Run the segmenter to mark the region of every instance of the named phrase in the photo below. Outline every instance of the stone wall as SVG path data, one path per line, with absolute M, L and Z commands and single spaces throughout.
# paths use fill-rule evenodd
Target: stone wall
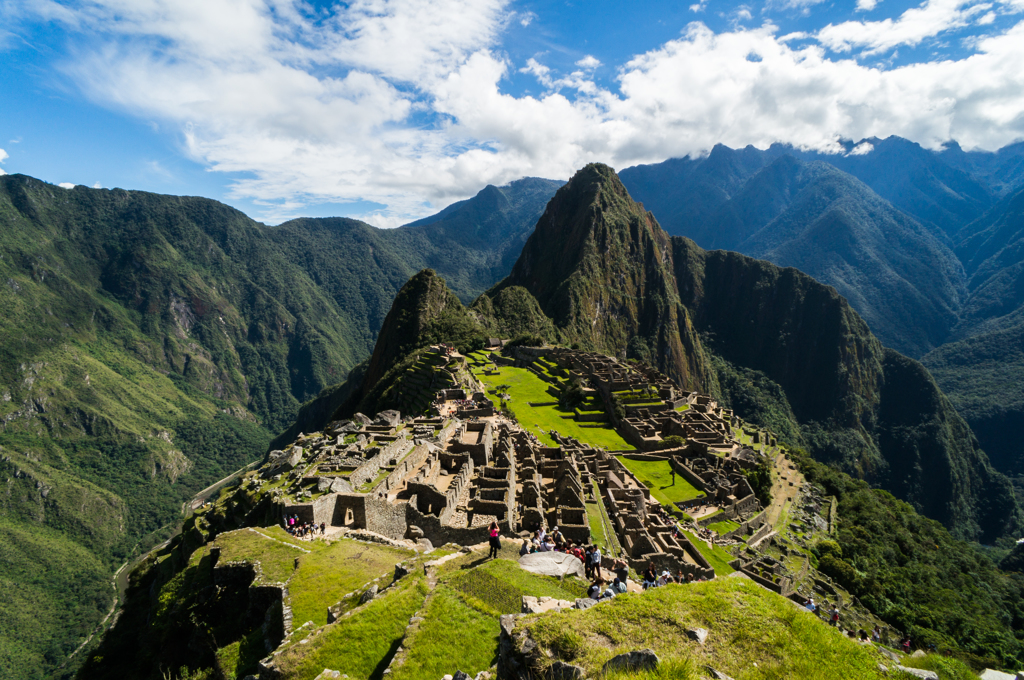
M 405 477 L 411 471 L 419 468 L 426 459 L 430 452 L 430 447 L 424 445 L 420 445 L 403 459 L 396 467 L 394 471 L 390 473 L 383 483 L 383 489 L 387 492 L 399 486 Z
M 403 501 L 391 502 L 384 498 L 379 498 L 372 496 L 365 496 L 365 529 L 395 539 L 404 538 L 407 530 L 406 507 L 410 503 Z
M 330 524 L 334 526 L 347 526 L 353 528 L 366 528 L 366 513 L 365 504 L 366 496 L 361 494 L 336 494 L 334 510 Z
M 430 540 L 433 545 L 437 546 L 452 542 L 462 545 L 475 545 L 487 541 L 489 537 L 487 526 L 472 528 L 447 526 L 440 518 L 419 512 L 415 505 L 414 498 L 409 502 L 400 504 L 405 510 L 405 522 L 407 526 L 417 526 L 423 531 L 424 537 Z M 507 519 L 498 523 L 505 540 L 509 540 L 513 533 Z
M 405 439 L 399 439 L 383 446 L 378 453 L 354 470 L 349 478 L 350 483 L 353 488 L 357 488 L 364 484 L 373 480 L 378 474 L 382 465 L 388 464 L 392 460 L 401 457 L 413 447 L 412 443 Z
M 316 524 L 324 523 L 333 524 L 335 512 L 336 494 L 327 494 L 309 503 L 293 504 L 283 504 L 283 517 L 297 515 L 300 522 Z

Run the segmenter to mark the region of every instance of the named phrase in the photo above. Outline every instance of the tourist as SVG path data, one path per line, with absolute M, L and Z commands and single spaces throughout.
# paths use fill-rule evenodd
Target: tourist
M 601 565 L 602 559 L 602 555 L 598 546 L 594 544 L 591 554 L 591 558 L 593 565 L 594 574 L 599 578 L 602 576 L 602 570 Z
M 806 609 L 812 613 L 816 611 L 817 607 L 814 601 L 813 596 L 806 601 L 804 605 Z
M 593 574 L 593 563 L 591 557 L 591 553 L 593 549 L 593 546 L 586 546 L 585 550 L 584 559 L 585 574 L 586 578 L 592 578 Z
M 325 522 L 321 522 L 320 526 L 320 530 L 321 536 L 325 535 L 326 529 L 326 524 Z
M 520 557 L 530 554 L 531 550 L 531 543 L 529 539 L 524 538 L 522 545 L 519 552 Z
M 875 625 L 873 629 L 871 638 L 874 643 L 879 644 L 881 636 L 881 632 L 879 626 Z
M 664 586 L 671 582 L 671 578 L 670 574 L 667 570 L 663 571 L 657 583 L 658 586 Z
M 648 567 L 644 571 L 642 575 L 642 586 L 644 590 L 657 586 L 657 573 L 652 561 L 648 563 Z
M 553 530 L 551 538 L 552 538 L 557 549 L 561 549 L 565 542 L 564 537 L 556 525 Z
M 830 620 L 830 625 L 834 627 L 838 627 L 840 617 L 840 613 L 838 607 L 834 605 L 832 612 Z
M 613 563 L 612 570 L 616 575 L 617 579 L 624 585 L 626 584 L 628 578 L 629 570 L 627 563 L 620 558 L 615 558 Z
M 869 642 L 867 633 L 864 629 L 860 629 L 858 632 L 859 643 L 865 644 Z
M 606 583 L 602 578 L 596 577 L 588 589 L 587 594 L 590 599 L 596 600 L 600 600 L 603 590 L 602 586 Z
M 555 544 L 551 541 L 550 537 L 547 537 L 541 542 L 540 549 L 541 552 L 552 552 L 555 548 Z
M 489 558 L 497 558 L 501 546 L 500 541 L 500 532 L 498 524 L 495 520 L 489 527 L 489 539 L 490 547 Z

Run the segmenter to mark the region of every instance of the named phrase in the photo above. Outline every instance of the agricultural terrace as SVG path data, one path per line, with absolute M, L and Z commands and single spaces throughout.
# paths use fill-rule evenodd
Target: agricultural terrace
M 483 369 L 486 364 L 486 353 L 478 352 L 470 355 L 470 365 L 477 379 L 485 385 L 488 393 L 493 396 L 496 402 L 500 401 L 499 392 L 511 397 L 504 405 L 505 409 L 513 413 L 521 426 L 535 435 L 547 446 L 558 446 L 548 433 L 553 430 L 564 436 L 572 436 L 587 445 L 617 451 L 634 449 L 614 429 L 609 423 L 582 423 L 575 420 L 573 411 L 557 407 L 557 397 L 548 389 L 553 386 L 528 369 L 509 367 L 498 367 L 489 375 L 485 375 Z

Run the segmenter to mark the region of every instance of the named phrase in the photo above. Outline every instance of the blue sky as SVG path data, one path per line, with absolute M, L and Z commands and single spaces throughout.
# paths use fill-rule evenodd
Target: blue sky
M 899 135 L 933 148 L 952 138 L 967 148 L 995 149 L 1024 137 L 1024 0 L 989 1 L 932 0 L 919 4 L 889 0 L 733 2 L 511 2 L 504 0 L 360 0 L 345 4 L 266 0 L 8 0 L 0 3 L 0 171 L 25 173 L 49 181 L 213 197 L 272 224 L 299 215 L 349 215 L 389 227 L 429 214 L 492 183 L 500 184 L 526 175 L 565 178 L 588 161 L 602 161 L 617 168 L 707 151 L 715 144 L 766 146 L 777 141 L 828 151 L 837 149 L 836 140 Z

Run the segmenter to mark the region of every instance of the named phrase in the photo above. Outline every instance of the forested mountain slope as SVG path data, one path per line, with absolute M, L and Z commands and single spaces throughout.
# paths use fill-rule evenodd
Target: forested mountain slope
M 527 179 L 502 188 L 491 187 L 422 225 L 383 231 L 350 219 L 295 220 L 272 228 L 215 201 L 120 190 L 63 189 L 26 176 L 0 176 L 0 308 L 0 466 L 11 481 L 0 501 L 0 521 L 12 539 L 2 547 L 0 616 L 38 620 L 40 625 L 0 629 L 0 663 L 25 678 L 53 672 L 106 614 L 111 604 L 110 575 L 137 546 L 151 543 L 178 518 L 181 503 L 201 488 L 263 454 L 271 436 L 292 422 L 300 404 L 345 378 L 350 368 L 367 356 L 396 292 L 415 271 L 430 264 L 451 275 L 456 291 L 469 300 L 504 275 L 558 182 Z M 37 629 L 39 636 L 12 640 L 13 630 Z M 52 564 L 49 555 L 79 565 L 71 571 Z
M 702 247 L 732 249 L 779 264 L 794 266 L 835 287 L 864 318 L 883 343 L 913 357 L 922 357 L 1003 471 L 1017 470 L 1024 455 L 1016 433 L 1023 424 L 1019 385 L 1024 378 L 1012 338 L 1022 321 L 1021 255 L 1022 199 L 1019 193 L 1024 182 L 1024 142 L 994 152 L 964 151 L 953 142 L 937 153 L 896 137 L 844 143 L 845 153 L 825 154 L 776 145 L 764 150 L 715 147 L 707 157 L 678 159 L 624 170 L 620 176 L 633 195 L 651 209 L 670 233 L 691 237 Z

